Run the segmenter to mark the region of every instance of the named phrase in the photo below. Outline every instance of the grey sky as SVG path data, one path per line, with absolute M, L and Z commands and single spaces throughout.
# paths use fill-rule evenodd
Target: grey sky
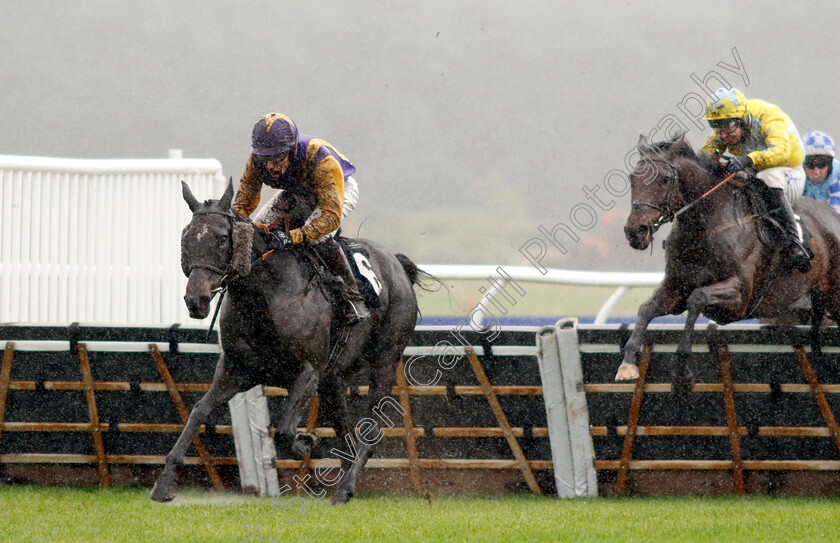
M 543 226 L 566 222 L 575 204 L 588 203 L 581 186 L 601 186 L 608 171 L 623 167 L 626 153 L 668 113 L 687 121 L 677 106 L 688 93 L 700 91 L 690 76 L 717 70 L 747 95 L 779 104 L 793 118 L 801 134 L 818 128 L 840 138 L 835 31 L 840 8 L 834 3 L 749 2 L 689 5 L 666 2 L 350 2 L 111 2 L 84 0 L 72 2 L 0 2 L 0 154 L 103 158 L 165 157 L 168 148 L 182 148 L 186 157 L 214 157 L 237 180 L 248 152 L 251 125 L 264 113 L 280 110 L 296 119 L 302 131 L 329 140 L 357 165 L 362 201 L 346 226 L 374 238 L 427 262 L 523 264 L 519 248 Z M 660 269 L 660 244 L 652 255 L 631 250 L 620 233 L 630 197 L 612 198 L 602 187 L 598 194 L 617 204 L 608 212 L 598 211 L 597 222 L 567 254 L 549 254 L 546 265 L 580 269 Z M 720 61 L 735 66 L 732 49 L 736 47 L 750 82 L 717 66 Z M 691 141 L 698 146 L 707 133 L 689 125 Z

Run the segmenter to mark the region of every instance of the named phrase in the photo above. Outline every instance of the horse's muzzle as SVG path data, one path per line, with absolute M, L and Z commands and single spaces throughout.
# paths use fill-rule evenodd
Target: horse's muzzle
M 643 224 L 632 227 L 628 225 L 624 227 L 625 236 L 631 247 L 637 250 L 644 250 L 649 246 L 652 240 L 651 229 L 646 225 Z
M 204 319 L 209 315 L 210 311 L 211 303 L 214 293 L 214 289 L 218 286 L 219 276 L 208 272 L 202 269 L 195 269 L 190 274 L 188 281 L 184 298 L 190 317 L 196 319 Z
M 187 306 L 189 314 L 191 318 L 200 320 L 205 318 L 209 315 L 211 298 L 210 296 L 203 296 L 193 297 L 188 294 L 183 297 Z

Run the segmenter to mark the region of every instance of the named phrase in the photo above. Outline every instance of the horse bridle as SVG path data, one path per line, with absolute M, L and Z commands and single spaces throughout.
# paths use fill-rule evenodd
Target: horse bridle
M 674 220 L 697 204 L 719 188 L 724 185 L 731 182 L 737 186 L 743 186 L 742 182 L 733 180 L 735 174 L 734 172 L 712 188 L 696 199 L 686 204 L 676 211 L 666 210 L 658 206 L 645 202 L 632 202 L 632 209 L 637 209 L 641 210 L 645 217 L 651 236 L 663 225 Z M 644 157 L 639 161 L 661 162 L 671 168 L 674 175 L 673 182 L 668 188 L 665 198 L 666 202 L 670 201 L 673 190 L 679 183 L 678 169 L 671 163 L 661 158 L 649 157 Z M 651 222 L 644 210 L 644 206 L 648 207 L 657 211 L 661 214 L 660 218 L 655 222 Z M 743 224 L 742 220 L 731 221 L 732 224 Z M 724 223 L 727 228 L 731 226 L 730 223 Z M 719 231 L 716 228 L 714 232 Z
M 192 264 L 188 267 L 190 275 L 194 269 L 204 269 L 223 276 L 218 287 L 212 290 L 212 294 L 221 293 L 209 327 L 205 337 L 205 341 L 209 339 L 221 308 L 223 300 L 227 290 L 229 281 L 236 275 L 230 261 L 224 270 L 212 265 L 203 263 Z M 233 221 L 237 218 L 232 210 L 221 211 L 215 210 L 196 210 L 192 215 L 219 215 L 228 217 L 231 229 L 231 244 L 233 235 Z
M 224 286 L 234 273 L 234 270 L 229 262 L 226 269 L 222 269 L 212 265 L 203 263 L 197 263 L 189 265 L 189 270 L 190 274 L 195 268 L 204 269 L 223 276 L 220 284 Z M 233 222 L 236 218 L 234 212 L 231 210 L 224 211 L 210 210 L 198 210 L 193 213 L 193 215 L 219 215 L 227 217 L 230 219 L 231 233 L 233 230 Z
M 638 209 L 644 214 L 651 236 L 663 225 L 673 221 L 677 215 L 681 213 L 687 206 L 684 207 L 674 213 L 670 208 L 666 209 L 647 202 L 632 202 L 631 209 Z M 669 186 L 665 198 L 666 203 L 670 201 L 673 191 L 679 182 L 678 171 L 674 165 L 666 160 L 653 157 L 643 157 L 639 162 L 645 161 L 652 162 L 660 162 L 670 167 L 673 173 L 673 181 Z M 650 208 L 660 213 L 660 218 L 652 222 L 645 211 L 645 207 Z
M 229 285 L 238 275 L 230 262 L 225 270 L 212 265 L 203 263 L 191 264 L 189 267 L 189 274 L 195 269 L 204 269 L 223 276 L 218 287 L 212 290 L 212 294 L 220 293 L 219 299 L 206 335 L 205 339 L 209 339 L 218 316 L 225 295 Z M 233 223 L 236 219 L 236 214 L 231 210 L 221 211 L 208 209 L 194 211 L 192 215 L 220 215 L 228 218 L 231 226 L 231 243 L 233 236 Z M 264 259 L 270 253 L 267 253 L 251 262 L 251 268 L 260 261 Z M 311 284 L 307 284 L 302 291 L 304 295 L 311 290 Z

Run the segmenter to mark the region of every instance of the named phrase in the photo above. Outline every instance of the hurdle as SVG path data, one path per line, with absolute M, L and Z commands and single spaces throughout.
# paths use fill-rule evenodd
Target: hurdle
M 208 388 L 219 351 L 215 334 L 205 341 L 205 329 L 190 327 L 114 327 L 73 323 L 68 326 L 0 325 L 0 341 L 5 347 L 0 377 L 0 475 L 8 480 L 53 484 L 150 485 L 183 426 L 190 408 Z M 449 332 L 446 328 L 420 327 L 404 359 L 416 357 L 406 379 L 405 365 L 401 365 L 392 391 L 394 426 L 384 428 L 385 436 L 370 460 L 359 490 L 431 493 L 486 492 L 553 492 L 551 458 L 544 418 L 533 328 L 506 330 L 492 346 L 474 331 L 462 334 L 471 345 L 459 347 L 461 361 L 434 386 L 413 386 L 409 381 L 427 383 L 427 374 L 437 363 L 431 347 Z M 323 444 L 304 460 L 266 457 L 265 451 L 243 455 L 234 437 L 237 432 L 236 410 L 217 410 L 201 429 L 185 459 L 181 478 L 186 484 L 221 489 L 244 487 L 249 491 L 276 492 L 277 484 L 265 470 L 266 465 L 282 479 L 309 474 L 317 466 L 338 464 L 328 451 L 341 444 L 331 427 L 318 426 L 318 398 L 311 401 L 305 429 L 321 435 Z M 347 390 L 352 422 L 368 414 L 366 377 L 362 375 Z M 263 423 L 277 418 L 288 392 L 282 387 L 264 386 L 260 392 L 269 412 Z M 255 434 L 263 445 L 270 444 L 274 429 L 267 427 Z M 244 475 L 245 459 L 256 462 L 250 480 Z M 252 419 L 238 426 L 250 432 Z

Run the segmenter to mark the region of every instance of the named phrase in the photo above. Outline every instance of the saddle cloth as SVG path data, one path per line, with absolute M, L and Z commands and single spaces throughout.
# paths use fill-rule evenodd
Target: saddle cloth
M 383 287 L 378 277 L 369 260 L 369 251 L 353 239 L 343 237 L 339 231 L 334 238 L 344 252 L 351 266 L 359 291 L 364 298 L 366 305 L 370 308 L 376 308 L 380 306 L 379 294 Z

